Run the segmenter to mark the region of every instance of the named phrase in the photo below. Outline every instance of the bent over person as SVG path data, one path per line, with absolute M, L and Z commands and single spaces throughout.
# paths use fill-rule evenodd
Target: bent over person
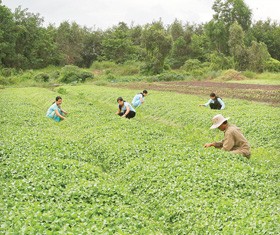
M 231 153 L 240 154 L 249 159 L 251 154 L 250 151 L 250 147 L 248 142 L 244 136 L 241 132 L 239 128 L 234 125 L 230 125 L 228 122 L 229 118 L 225 118 L 220 114 L 217 115 L 212 118 L 213 125 L 209 128 L 212 129 L 217 128 L 222 131 L 224 132 L 224 138 L 222 141 L 218 142 L 207 143 L 203 146 L 206 147 L 210 147 L 212 146 L 216 148 L 219 148 L 226 151 L 230 151 Z
M 122 97 L 118 97 L 117 99 L 118 105 L 119 103 L 118 110 L 116 113 L 118 115 L 122 117 L 124 117 L 129 119 L 135 117 L 136 113 L 136 112 L 133 108 L 128 102 L 124 101 Z
M 64 115 L 65 115 L 68 113 L 62 109 L 61 106 L 62 102 L 62 98 L 59 96 L 57 96 L 55 100 L 48 110 L 46 116 L 53 119 L 54 121 L 58 122 L 65 119 Z
M 200 106 L 204 106 L 207 107 L 209 105 L 211 109 L 215 109 L 222 110 L 225 108 L 225 104 L 221 98 L 217 96 L 216 95 L 215 93 L 211 93 L 210 96 L 210 98 L 207 103 L 203 104 L 200 104 Z
M 147 90 L 143 90 L 143 92 L 135 95 L 132 101 L 132 105 L 136 108 L 139 107 L 143 102 L 144 104 L 144 97 L 147 96 L 148 92 Z

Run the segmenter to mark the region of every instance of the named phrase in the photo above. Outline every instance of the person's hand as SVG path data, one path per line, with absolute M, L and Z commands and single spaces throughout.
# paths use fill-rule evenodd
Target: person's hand
M 125 115 L 120 116 L 124 118 L 127 116 Z
M 212 143 L 206 143 L 204 146 L 205 148 L 214 146 L 214 144 Z

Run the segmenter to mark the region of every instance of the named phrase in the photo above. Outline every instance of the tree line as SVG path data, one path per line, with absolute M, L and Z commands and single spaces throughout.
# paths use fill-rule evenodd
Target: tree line
M 128 25 L 123 22 L 104 30 L 82 27 L 76 23 L 63 22 L 57 27 L 51 24 L 47 27 L 43 27 L 43 18 L 38 14 L 31 13 L 26 9 L 17 8 L 13 12 L 0 2 L 0 68 L 31 69 L 43 68 L 50 65 L 61 66 L 72 64 L 81 67 L 90 67 L 94 61 L 110 61 L 120 64 L 130 61 L 138 61 L 142 63 L 141 72 L 145 74 L 159 74 L 168 69 L 178 69 L 184 66 L 209 66 L 214 70 L 225 69 L 248 70 L 256 72 L 270 71 L 275 72 L 280 72 L 280 27 L 279 22 L 269 20 L 252 22 L 252 12 L 243 0 L 215 0 L 213 5 L 214 15 L 209 22 L 201 24 L 184 24 L 176 19 L 172 24 L 165 26 L 161 20 L 144 25 Z

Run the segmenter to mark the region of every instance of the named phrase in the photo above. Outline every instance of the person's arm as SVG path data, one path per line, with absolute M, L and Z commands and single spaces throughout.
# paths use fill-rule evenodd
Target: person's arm
M 122 117 L 126 117 L 126 116 L 130 111 L 130 109 L 128 105 L 126 107 L 126 111 L 123 115 Z
M 209 99 L 207 103 L 203 104 L 198 105 L 200 106 L 205 106 L 206 107 L 211 103 L 212 99 Z
M 144 101 L 143 97 L 140 97 L 140 102 L 143 103 L 144 103 Z
M 55 111 L 55 114 L 62 119 L 65 119 L 65 117 L 60 114 L 57 108 Z
M 225 104 L 221 98 L 219 98 L 217 99 L 220 104 L 222 105 L 221 109 L 222 111 L 225 107 Z
M 205 148 L 214 146 L 214 143 L 208 143 L 204 144 L 204 146 Z
M 204 146 L 205 148 L 209 147 L 222 148 L 223 144 L 223 142 L 222 141 L 218 142 L 206 143 Z
M 225 134 L 225 136 L 222 147 L 222 150 L 229 151 L 233 148 L 234 144 L 234 132 L 232 131 L 227 131 Z
M 62 109 L 60 110 L 65 114 L 69 114 L 67 112 Z
M 121 111 L 119 108 L 118 111 L 117 110 L 116 115 L 118 115 Z

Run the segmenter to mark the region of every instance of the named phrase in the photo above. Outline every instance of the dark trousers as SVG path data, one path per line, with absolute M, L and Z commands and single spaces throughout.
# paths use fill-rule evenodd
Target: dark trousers
M 126 118 L 130 119 L 131 118 L 135 117 L 136 113 L 137 112 L 131 111 L 126 115 Z M 122 112 L 117 115 L 122 116 L 123 116 L 125 112 Z
M 216 109 L 220 110 L 222 106 L 217 99 L 216 101 L 215 99 L 214 103 L 210 103 L 210 108 L 212 109 Z

